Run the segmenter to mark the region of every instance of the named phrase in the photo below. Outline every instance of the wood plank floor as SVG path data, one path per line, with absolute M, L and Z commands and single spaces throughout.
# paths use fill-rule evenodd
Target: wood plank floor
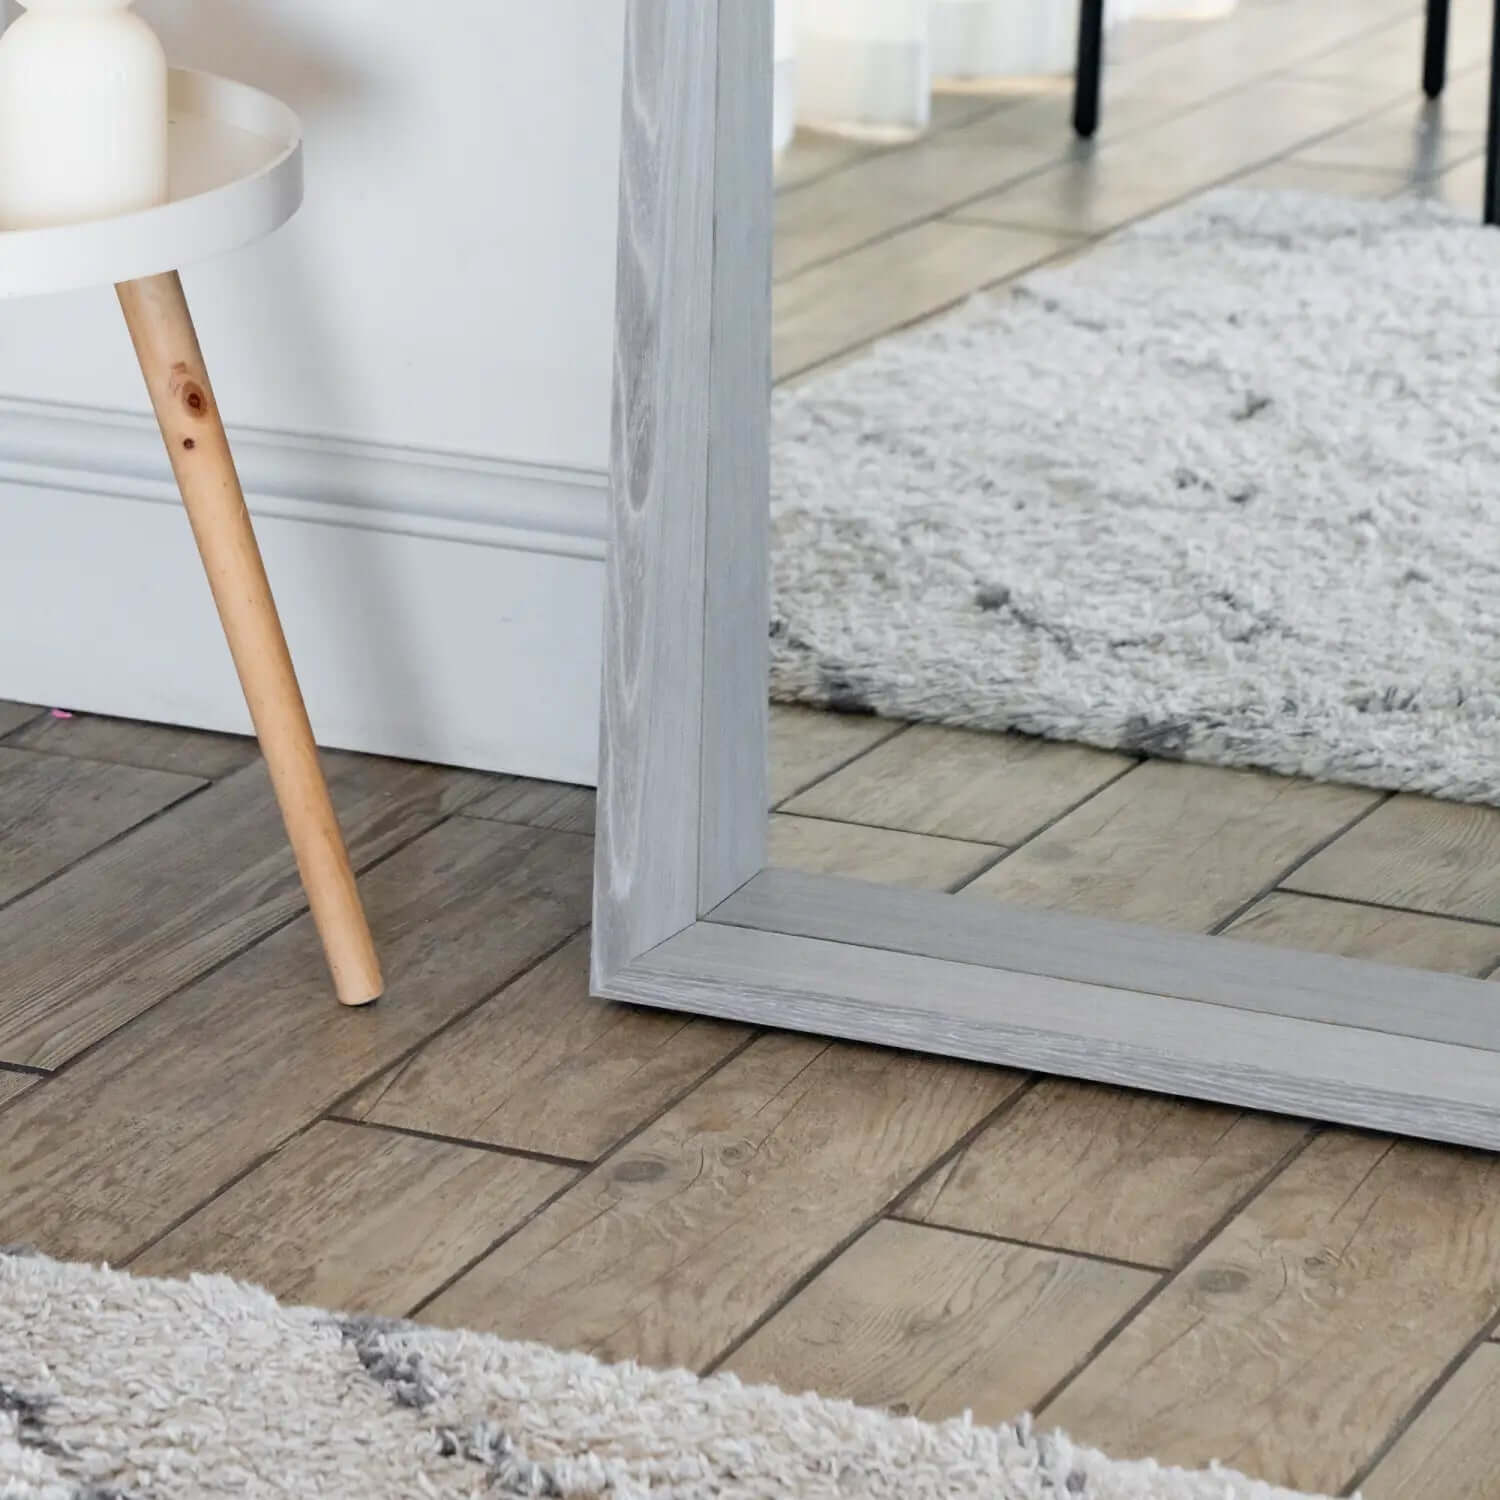
M 1490 1406 L 1500 1381 L 1500 1171 L 1490 1157 L 1214 1107 L 602 1004 L 587 996 L 587 920 L 594 797 L 583 789 L 337 755 L 328 764 L 387 964 L 389 998 L 366 1013 L 334 1007 L 254 745 L 238 738 L 0 704 L 0 1240 L 164 1274 L 223 1269 L 287 1296 L 804 1386 L 921 1415 L 1001 1420 L 1026 1407 L 1115 1452 L 1196 1464 L 1219 1457 L 1272 1481 L 1372 1496 L 1492 1497 L 1500 1451 Z M 1451 91 L 1439 107 L 1419 100 L 1420 0 L 1243 0 L 1228 20 L 1134 24 L 1111 49 L 1103 130 L 1091 150 L 1070 140 L 1062 85 L 941 97 L 932 134 L 905 148 L 801 137 L 779 172 L 775 364 L 791 380 L 1125 221 L 1228 180 L 1368 196 L 1426 193 L 1477 217 L 1489 14 L 1484 0 L 1454 0 Z M 1500 813 L 993 736 L 776 708 L 772 722 L 773 847 L 780 863 L 937 889 L 1127 914 L 1191 929 L 1486 977 L 1500 965 Z

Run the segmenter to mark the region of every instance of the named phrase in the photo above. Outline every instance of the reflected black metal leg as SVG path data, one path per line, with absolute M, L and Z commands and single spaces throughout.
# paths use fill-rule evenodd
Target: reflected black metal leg
M 1073 123 L 1078 136 L 1091 138 L 1098 126 L 1103 43 L 1103 18 L 1104 0 L 1080 0 L 1080 15 Z
M 1489 225 L 1500 223 L 1500 0 L 1495 0 L 1491 43 L 1489 95 L 1484 202 L 1483 209 L 1484 222 Z
M 1423 73 L 1423 90 L 1428 99 L 1437 99 L 1445 86 L 1450 0 L 1427 0 L 1425 43 Z

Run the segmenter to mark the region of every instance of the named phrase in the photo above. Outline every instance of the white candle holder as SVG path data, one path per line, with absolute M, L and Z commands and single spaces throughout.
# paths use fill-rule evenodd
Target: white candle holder
M 127 0 L 19 0 L 26 11 L 0 35 L 0 230 L 26 229 L 112 216 L 160 204 L 167 195 L 168 161 L 167 125 L 168 63 L 160 40 Z
M 115 284 L 280 806 L 339 999 L 344 1005 L 366 1005 L 382 992 L 379 964 L 214 395 L 178 275 L 179 267 L 238 248 L 277 229 L 298 209 L 302 198 L 301 126 L 291 108 L 259 90 L 204 73 L 173 69 L 169 76 L 168 197 L 160 206 L 83 222 L 0 233 L 0 296 L 11 297 Z

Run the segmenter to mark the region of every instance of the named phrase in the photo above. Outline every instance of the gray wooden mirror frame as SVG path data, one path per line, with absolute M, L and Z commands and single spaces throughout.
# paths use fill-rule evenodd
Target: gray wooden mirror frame
M 1500 987 L 1481 981 L 937 894 L 766 869 L 767 674 L 771 223 L 771 0 L 627 0 L 616 361 L 593 968 L 594 991 L 602 997 L 974 1059 L 1493 1148 L 1500 1147 Z

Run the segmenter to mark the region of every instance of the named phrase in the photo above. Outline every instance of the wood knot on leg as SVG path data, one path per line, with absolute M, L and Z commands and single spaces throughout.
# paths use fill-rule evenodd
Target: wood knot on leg
M 178 362 L 172 366 L 170 386 L 171 391 L 189 417 L 195 420 L 204 420 L 211 414 L 211 401 L 207 390 L 204 385 L 192 377 L 186 364 Z

